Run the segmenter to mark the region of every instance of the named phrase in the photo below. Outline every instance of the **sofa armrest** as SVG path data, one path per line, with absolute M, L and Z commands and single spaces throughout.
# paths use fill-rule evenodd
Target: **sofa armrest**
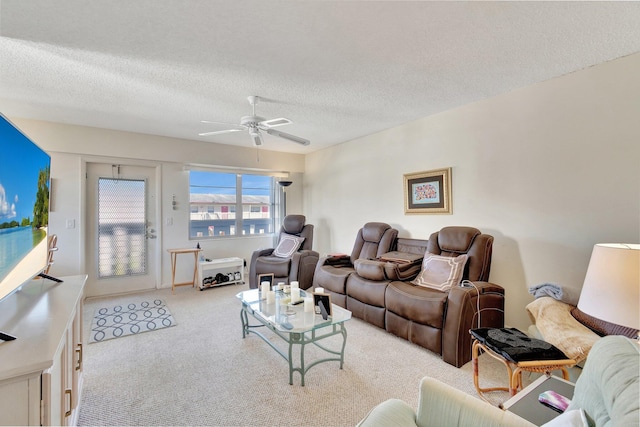
M 322 258 L 321 261 L 320 266 L 325 265 L 330 265 L 336 267 L 353 267 L 350 256 L 348 255 L 329 255 Z
M 311 287 L 315 270 L 319 259 L 319 253 L 312 250 L 303 250 L 292 254 L 289 281 L 298 281 L 301 289 L 305 289 Z
M 488 427 L 511 426 L 530 427 L 535 425 L 511 412 L 502 410 L 490 404 L 430 377 L 426 377 L 421 380 L 419 401 L 416 418 L 416 424 L 421 427 L 452 426 L 479 426 Z
M 381 403 L 372 409 L 356 426 L 359 427 L 400 426 L 398 427 L 409 426 L 411 427 L 416 426 L 416 416 L 414 410 L 405 402 L 399 399 L 390 399 Z
M 471 348 L 472 340 L 468 330 L 479 327 L 504 327 L 504 288 L 492 283 L 479 281 L 465 287 L 457 286 L 450 289 L 448 297 L 446 314 L 443 331 L 442 354 L 443 360 L 452 365 L 459 367 L 471 360 Z M 478 326 L 478 314 L 480 314 L 481 324 Z M 479 303 L 480 313 L 478 313 L 478 304 Z M 480 297 L 478 302 L 478 292 Z
M 258 287 L 258 285 L 256 282 L 256 271 L 255 266 L 257 258 L 263 256 L 268 256 L 272 254 L 275 248 L 269 248 L 265 249 L 258 249 L 252 253 L 251 261 L 249 265 L 250 266 L 249 277 L 249 282 L 250 288 L 254 289 Z

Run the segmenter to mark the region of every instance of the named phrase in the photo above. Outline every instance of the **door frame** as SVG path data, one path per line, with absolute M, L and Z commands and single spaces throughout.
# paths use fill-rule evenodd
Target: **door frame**
M 162 213 L 161 209 L 162 203 L 161 197 L 162 193 L 162 164 L 157 162 L 125 158 L 93 156 L 81 156 L 80 160 L 81 164 L 81 173 L 80 204 L 81 208 L 80 217 L 84 219 L 80 224 L 80 237 L 81 241 L 79 247 L 85 249 L 80 251 L 80 263 L 83 271 L 88 271 L 88 256 L 95 256 L 95 254 L 87 254 L 88 224 L 88 217 L 90 209 L 87 205 L 88 163 L 97 163 L 107 165 L 117 164 L 121 165 L 147 167 L 154 169 L 156 182 L 155 189 L 155 220 L 157 233 L 155 253 L 148 256 L 153 256 L 155 263 L 155 269 L 154 274 L 156 283 L 153 289 L 160 289 L 163 283 L 162 270 L 162 250 L 163 246 L 162 235 Z

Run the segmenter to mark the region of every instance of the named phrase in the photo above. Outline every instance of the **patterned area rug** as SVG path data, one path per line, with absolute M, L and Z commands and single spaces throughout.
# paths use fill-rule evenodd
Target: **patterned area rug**
M 160 299 L 156 299 L 147 301 L 134 302 L 96 309 L 92 325 L 90 337 L 90 343 L 99 342 L 111 339 L 170 327 L 175 325 L 176 323 L 171 314 L 164 301 Z

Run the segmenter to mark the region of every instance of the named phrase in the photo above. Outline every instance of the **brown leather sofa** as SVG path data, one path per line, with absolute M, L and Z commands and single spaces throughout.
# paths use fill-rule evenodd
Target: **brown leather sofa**
M 280 242 L 285 234 L 304 238 L 300 248 L 289 257 L 281 257 L 273 255 L 275 248 L 257 250 L 253 252 L 250 264 L 249 279 L 250 288 L 258 288 L 257 276 L 261 274 L 274 273 L 274 283 L 283 282 L 287 284 L 293 281 L 298 281 L 300 288 L 307 289 L 312 285 L 314 272 L 319 258 L 318 252 L 312 250 L 314 225 L 306 223 L 306 218 L 302 215 L 287 215 L 284 219 L 279 235 L 278 242 Z
M 377 260 L 360 260 L 355 263 L 352 273 L 346 278 L 346 307 L 353 315 L 441 355 L 444 361 L 459 368 L 471 359 L 471 337 L 468 330 L 478 326 L 478 303 L 481 314 L 481 327 L 504 327 L 504 288 L 488 282 L 491 261 L 493 237 L 482 233 L 478 229 L 470 227 L 446 227 L 432 234 L 428 240 L 398 238 L 393 248 L 400 253 L 422 255 L 426 253 L 454 257 L 467 253 L 468 258 L 463 274 L 463 280 L 470 280 L 474 285 L 456 286 L 445 292 L 411 284 L 420 270 L 421 258 L 417 258 L 418 262 L 399 269 L 398 264 Z
M 354 271 L 354 263 L 361 260 L 375 259 L 392 250 L 397 237 L 398 231 L 387 224 L 379 222 L 368 222 L 357 233 L 356 240 L 350 256 L 327 256 L 320 259 L 316 267 L 312 286 L 324 288 L 326 293 L 331 294 L 331 302 L 342 307 L 346 307 L 346 285 L 347 279 Z

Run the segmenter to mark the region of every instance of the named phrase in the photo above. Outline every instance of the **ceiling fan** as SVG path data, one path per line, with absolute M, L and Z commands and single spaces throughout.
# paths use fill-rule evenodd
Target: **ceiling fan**
M 261 146 L 263 142 L 261 130 L 271 135 L 292 141 L 305 146 L 310 144 L 309 140 L 274 129 L 276 127 L 290 124 L 293 122 L 286 118 L 278 118 L 266 120 L 265 118 L 256 116 L 255 107 L 260 99 L 260 96 L 249 96 L 248 100 L 253 109 L 252 115 L 241 117 L 239 124 L 235 124 L 212 121 L 202 121 L 202 123 L 228 125 L 233 127 L 228 129 L 217 131 L 200 133 L 199 136 L 207 136 L 248 130 L 255 146 Z

